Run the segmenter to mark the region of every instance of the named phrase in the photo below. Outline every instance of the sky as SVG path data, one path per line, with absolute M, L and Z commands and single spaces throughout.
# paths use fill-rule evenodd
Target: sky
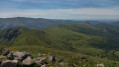
M 119 0 L 0 0 L 0 18 L 17 17 L 26 17 L 39 18 L 56 19 L 69 19 L 82 20 L 86 20 L 84 19 L 89 20 L 119 20 Z

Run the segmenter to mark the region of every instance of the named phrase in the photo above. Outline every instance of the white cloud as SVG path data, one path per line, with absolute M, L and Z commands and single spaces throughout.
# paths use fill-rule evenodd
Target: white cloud
M 5 12 L 1 11 L 0 12 L 0 16 L 1 18 L 6 17 L 14 17 L 18 16 L 29 17 L 38 17 L 51 18 L 66 19 L 93 19 L 98 18 L 96 19 L 100 18 L 98 19 L 104 19 L 104 18 L 108 19 L 112 19 L 114 18 L 119 19 L 119 8 L 117 7 L 115 8 L 104 8 L 106 9 L 102 8 L 85 8 L 71 9 L 48 9 L 50 10 L 46 9 L 48 10 L 38 9 L 23 9 L 25 10 L 21 9 L 15 9 L 8 11 L 3 11 Z

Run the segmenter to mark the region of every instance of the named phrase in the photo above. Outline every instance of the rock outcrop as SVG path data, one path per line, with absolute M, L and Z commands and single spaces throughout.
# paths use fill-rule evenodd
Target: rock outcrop
M 40 67 L 47 67 L 47 65 L 45 64 Z
M 32 59 L 34 60 L 34 62 L 39 64 L 43 61 L 47 59 L 43 57 L 40 57 Z
M 10 59 L 13 60 L 14 58 L 13 53 L 11 52 L 6 56 Z
M 29 66 L 33 64 L 34 63 L 33 59 L 30 59 L 32 58 L 28 56 L 25 60 L 23 60 L 22 64 L 25 66 Z
M 1 67 L 17 67 L 18 61 L 19 60 L 6 60 L 1 63 Z
M 49 61 L 54 62 L 55 62 L 55 57 L 53 56 L 49 56 Z
M 31 58 L 32 55 L 30 53 L 26 52 L 16 51 L 12 51 L 4 49 L 0 49 L 0 50 L 3 54 L 4 55 L 0 55 L 0 67 L 34 67 L 35 64 L 35 67 L 47 67 L 49 63 L 50 64 L 51 63 L 52 64 L 56 62 L 59 62 L 57 58 L 60 58 L 58 57 L 52 56 L 49 54 L 39 54 L 41 53 L 37 54 L 37 57 L 33 58 Z M 63 67 L 64 66 L 65 67 L 64 62 L 63 63 L 59 63 L 59 65 L 61 65 Z
M 5 56 L 6 56 L 11 52 L 9 50 L 3 50 Z
M 4 56 L 0 55 L 0 64 L 7 59 L 6 56 Z
M 13 53 L 14 59 L 17 60 L 23 60 L 29 56 L 32 56 L 27 52 L 21 52 L 17 51 Z

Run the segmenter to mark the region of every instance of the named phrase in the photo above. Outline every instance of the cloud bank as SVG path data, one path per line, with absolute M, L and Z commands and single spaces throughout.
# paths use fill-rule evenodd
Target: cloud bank
M 62 19 L 119 19 L 119 0 L 1 0 L 0 3 L 0 16 L 1 18 L 14 17 L 18 16 L 27 17 L 31 17 L 40 18 L 38 17 L 45 18 Z
M 118 7 L 116 8 L 105 8 L 107 9 L 101 8 L 85 8 L 71 9 L 49 9 L 51 10 L 47 9 L 49 10 L 45 9 L 15 9 L 8 11 L 0 11 L 0 16 L 1 18 L 12 17 L 22 16 L 23 17 L 33 17 L 37 18 L 40 17 L 49 18 L 53 18 L 55 17 L 57 19 L 94 19 L 92 18 L 96 19 L 98 18 L 101 19 L 107 18 L 105 19 L 109 18 L 107 19 L 112 19 L 116 18 L 114 19 L 119 19 L 119 9 Z

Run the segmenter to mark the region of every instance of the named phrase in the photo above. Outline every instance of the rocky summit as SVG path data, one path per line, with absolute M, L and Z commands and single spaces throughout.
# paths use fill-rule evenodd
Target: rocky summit
M 47 67 L 48 64 L 54 62 L 55 62 L 55 56 L 53 56 L 45 54 L 40 54 L 39 52 L 38 57 L 34 57 L 33 59 L 32 54 L 29 53 L 24 51 L 23 52 L 19 51 L 12 51 L 4 49 L 5 50 L 1 50 L 2 52 L 2 54 L 0 56 L 0 67 Z
M 48 54 L 40 54 L 42 53 L 37 54 L 37 57 L 33 57 L 32 54 L 29 53 L 24 51 L 12 51 L 4 49 L 5 50 L 1 50 L 2 52 L 2 54 L 0 56 L 0 67 L 68 67 L 66 62 L 63 62 L 60 56 L 59 56 L 55 57 L 57 56 L 52 56 Z M 82 56 L 83 57 L 79 57 L 81 58 L 83 62 L 88 62 L 88 59 L 86 57 Z M 96 67 L 105 67 L 105 65 L 100 63 L 101 64 L 97 64 Z M 76 64 L 73 64 L 73 67 L 77 67 Z M 83 66 L 84 67 L 86 67 L 85 63 Z M 54 66 L 50 65 L 53 64 L 56 66 Z M 56 65 L 54 64 L 58 63 L 58 65 Z M 8 52 L 10 53 L 7 53 Z

